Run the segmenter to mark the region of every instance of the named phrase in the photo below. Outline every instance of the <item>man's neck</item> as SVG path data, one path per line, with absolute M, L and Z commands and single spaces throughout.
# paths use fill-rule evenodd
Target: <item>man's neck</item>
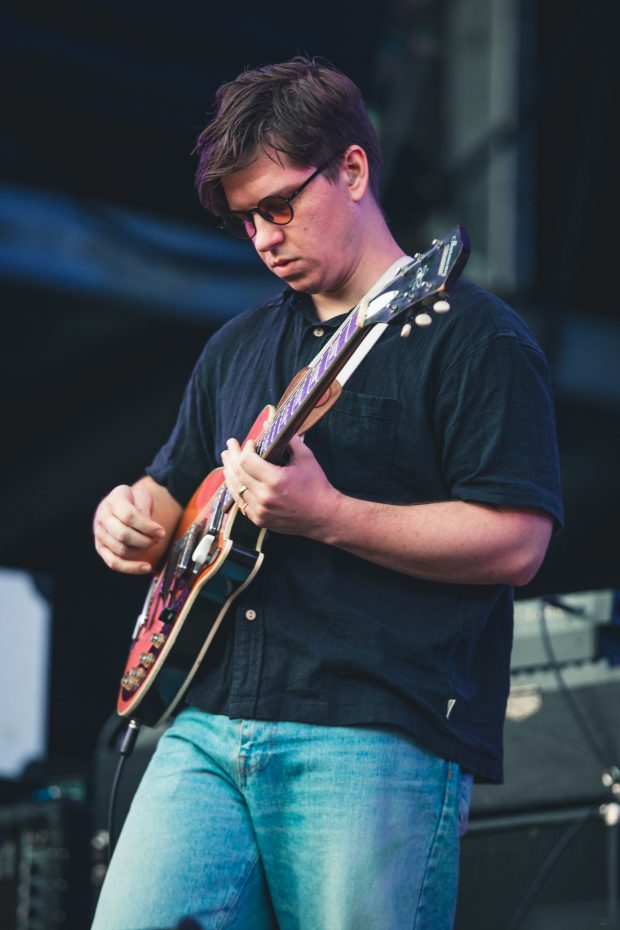
M 405 254 L 395 241 L 390 237 L 390 241 L 385 243 L 385 247 L 380 249 L 374 249 L 371 255 L 366 254 L 362 255 L 347 281 L 342 284 L 337 291 L 310 295 L 313 301 L 318 318 L 323 321 L 351 310 L 394 263 Z

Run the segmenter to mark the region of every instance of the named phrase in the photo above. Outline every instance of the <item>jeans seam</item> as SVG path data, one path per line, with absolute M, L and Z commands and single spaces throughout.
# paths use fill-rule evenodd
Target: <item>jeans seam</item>
M 237 759 L 237 773 L 240 788 L 248 789 L 248 779 L 264 770 L 270 763 L 276 747 L 278 738 L 275 723 L 267 722 L 262 727 L 266 734 L 265 746 L 260 751 L 259 757 L 253 760 L 251 758 L 251 746 L 249 751 L 243 750 L 243 726 L 245 721 L 241 722 L 239 745 Z
M 454 782 L 458 768 L 449 763 L 446 773 L 444 792 L 441 808 L 437 821 L 437 825 L 430 844 L 428 854 L 424 868 L 417 905 L 415 909 L 415 915 L 412 930 L 417 930 L 419 923 L 423 918 L 425 886 L 432 866 L 432 862 L 438 838 L 443 826 L 446 815 L 448 799 L 451 783 Z
M 249 867 L 243 880 L 240 884 L 236 895 L 226 913 L 223 915 L 222 922 L 218 925 L 217 930 L 224 930 L 236 916 L 236 910 L 240 902 L 243 890 L 247 886 L 252 875 L 260 859 L 260 855 L 257 855 Z
M 259 758 L 255 761 L 246 766 L 246 774 L 248 777 L 259 773 L 270 765 L 276 746 L 277 740 L 276 725 L 272 722 L 268 723 L 267 737 Z

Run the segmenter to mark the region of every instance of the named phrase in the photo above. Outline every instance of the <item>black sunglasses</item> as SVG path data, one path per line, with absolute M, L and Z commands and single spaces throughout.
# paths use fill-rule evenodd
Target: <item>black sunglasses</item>
M 255 208 L 247 211 L 231 211 L 223 215 L 218 228 L 223 229 L 235 237 L 241 239 L 252 239 L 256 234 L 256 227 L 252 214 L 257 213 L 266 221 L 277 225 L 288 225 L 294 217 L 291 201 L 306 188 L 308 184 L 324 171 L 334 159 L 330 160 L 318 168 L 294 191 L 287 197 L 276 195 L 271 195 L 261 199 Z

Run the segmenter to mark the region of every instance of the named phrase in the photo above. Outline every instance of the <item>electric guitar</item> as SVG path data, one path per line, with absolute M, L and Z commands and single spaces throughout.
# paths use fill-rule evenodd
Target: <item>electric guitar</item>
M 204 479 L 183 512 L 171 544 L 153 579 L 132 635 L 129 653 L 119 692 L 116 712 L 150 726 L 159 725 L 178 708 L 231 604 L 256 576 L 264 559 L 262 547 L 266 531 L 244 517 L 225 485 L 222 468 L 215 469 Z M 311 363 L 296 375 L 276 407 L 265 406 L 245 439 L 254 440 L 257 453 L 268 462 L 280 462 L 293 435 L 304 433 L 335 404 L 342 390 L 342 385 L 393 321 L 402 326 L 402 335 L 409 335 L 413 323 L 425 327 L 433 321 L 429 309 L 441 314 L 450 308 L 444 296 L 460 275 L 470 254 L 466 231 L 458 225 L 441 240 L 434 240 L 428 252 L 416 254 L 376 297 L 372 291 L 356 306 Z

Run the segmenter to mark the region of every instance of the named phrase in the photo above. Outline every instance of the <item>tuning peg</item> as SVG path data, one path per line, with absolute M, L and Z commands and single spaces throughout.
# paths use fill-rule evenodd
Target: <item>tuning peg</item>
M 424 312 L 417 315 L 414 319 L 414 321 L 418 326 L 423 327 L 431 325 L 432 321 L 432 317 L 428 313 Z
M 450 305 L 448 301 L 444 299 L 441 299 L 436 301 L 433 305 L 433 310 L 439 314 L 448 312 L 450 309 Z
M 403 338 L 407 338 L 410 334 L 412 329 L 411 323 L 407 322 L 401 328 L 400 336 Z

